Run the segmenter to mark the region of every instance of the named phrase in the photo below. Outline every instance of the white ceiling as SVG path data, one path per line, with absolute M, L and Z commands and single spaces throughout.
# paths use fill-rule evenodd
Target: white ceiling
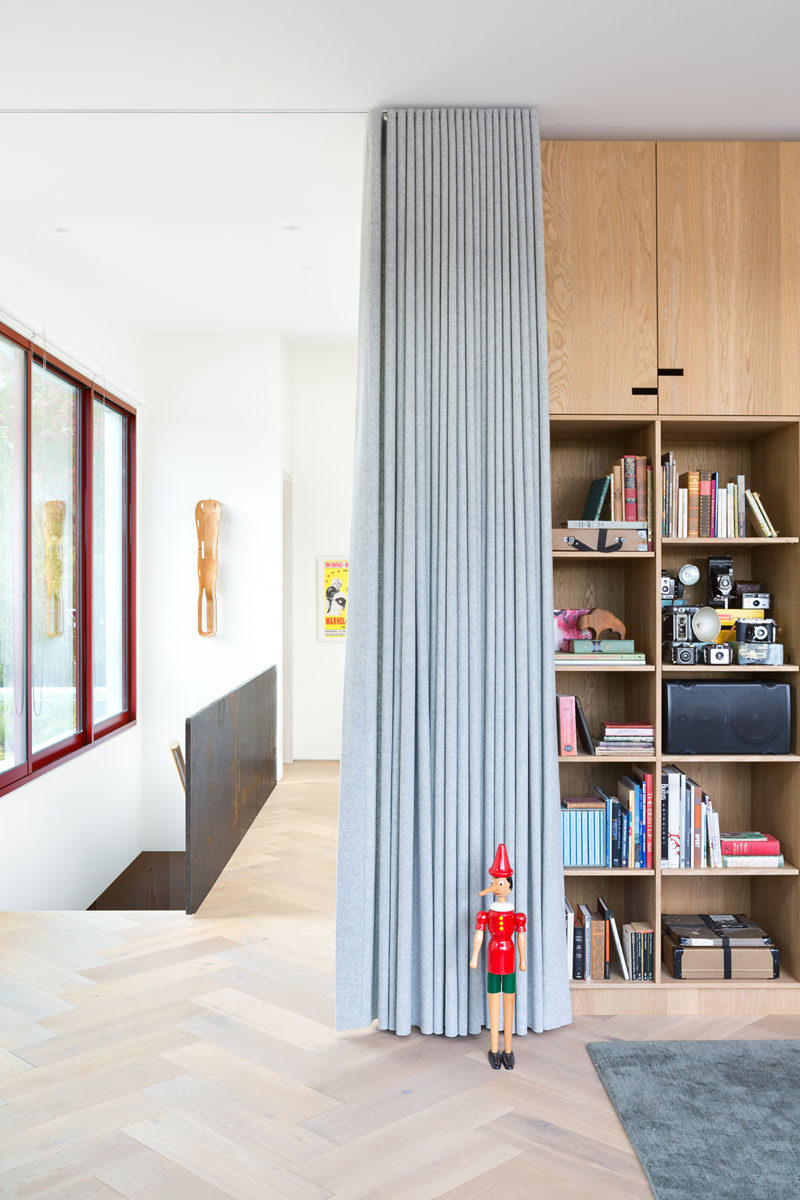
M 797 54 L 800 43 L 800 7 L 792 0 L 682 0 L 496 0 L 492 6 L 473 0 L 343 0 L 338 5 L 322 0 L 141 0 L 110 4 L 105 0 L 42 0 L 36 5 L 3 6 L 0 110 L 60 110 L 63 115 L 0 115 L 0 280 L 4 263 L 74 280 L 110 299 L 136 329 L 277 329 L 292 333 L 354 335 L 356 322 L 363 109 L 394 103 L 533 103 L 538 107 L 544 136 L 799 137 L 800 117 Z M 301 115 L 65 115 L 63 109 L 322 109 Z

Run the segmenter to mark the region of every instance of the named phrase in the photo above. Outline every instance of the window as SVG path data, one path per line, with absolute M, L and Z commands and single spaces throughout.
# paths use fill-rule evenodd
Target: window
M 0 324 L 0 794 L 135 719 L 134 622 L 134 486 L 135 421 L 131 410 L 77 373 L 49 357 L 43 349 Z

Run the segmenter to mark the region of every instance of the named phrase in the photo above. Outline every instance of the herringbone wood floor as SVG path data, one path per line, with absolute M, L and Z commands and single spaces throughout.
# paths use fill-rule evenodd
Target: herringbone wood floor
M 629 1198 L 650 1196 L 650 1188 L 583 1047 L 596 1039 L 800 1037 L 800 1018 L 580 1018 L 569 1028 L 516 1040 L 517 1070 L 493 1073 L 486 1062 L 486 1039 L 400 1038 L 373 1029 L 342 1035 L 333 1031 L 332 972 L 336 773 L 333 764 L 297 764 L 291 767 L 197 917 L 160 913 L 25 913 L 0 915 L 0 1197 L 57 1200 L 175 1200 L 362 1198 L 490 1197 Z M 300 897 L 285 905 L 285 887 Z

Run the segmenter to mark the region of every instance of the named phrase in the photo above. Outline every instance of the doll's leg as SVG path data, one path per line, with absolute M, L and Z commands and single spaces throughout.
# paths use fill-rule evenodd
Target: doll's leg
M 497 1054 L 499 1047 L 499 1024 L 500 1002 L 500 991 L 495 992 L 490 992 L 488 996 L 489 1005 L 490 1027 L 490 1046 L 492 1053 Z
M 509 993 L 503 992 L 503 999 L 504 1039 L 504 1048 L 507 1053 L 511 1053 L 512 1045 L 513 1026 L 515 1005 L 515 993 Z

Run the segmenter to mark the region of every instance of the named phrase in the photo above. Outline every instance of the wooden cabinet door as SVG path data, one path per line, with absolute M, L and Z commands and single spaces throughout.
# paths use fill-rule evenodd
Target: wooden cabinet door
M 684 372 L 659 376 L 659 404 L 661 413 L 764 414 L 798 413 L 797 372 L 800 323 L 798 276 L 800 265 L 800 162 L 797 143 L 735 142 L 670 142 L 657 145 L 659 344 L 659 369 Z
M 601 141 L 548 141 L 542 143 L 542 171 L 550 394 L 551 413 L 657 413 L 657 330 L 655 145 L 651 142 Z

